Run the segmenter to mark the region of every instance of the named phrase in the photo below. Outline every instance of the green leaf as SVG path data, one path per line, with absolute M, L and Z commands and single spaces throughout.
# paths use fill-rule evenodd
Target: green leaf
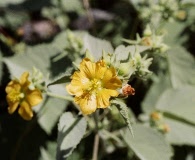
M 179 121 L 172 119 L 168 118 L 164 118 L 166 125 L 167 123 L 170 127 L 170 130 L 167 134 L 166 132 L 166 137 L 167 141 L 171 143 L 171 144 L 178 145 L 195 145 L 195 126 L 185 123 L 181 121 Z
M 117 107 L 120 113 L 124 119 L 127 125 L 127 126 L 129 129 L 133 137 L 134 137 L 134 135 L 130 120 L 129 115 L 129 113 L 128 108 L 124 102 L 117 100 L 113 100 L 112 103 L 113 104 Z
M 125 141 L 127 144 L 134 152 L 140 160 L 170 160 L 172 155 L 172 152 L 171 147 L 165 140 L 162 134 L 148 127 L 138 124 L 133 126 L 134 134 L 134 139 L 131 135 L 128 129 L 124 130 L 124 135 L 121 136 L 123 136 Z
M 0 18 L 0 25 L 4 26 L 5 27 L 13 29 L 11 30 L 17 30 L 20 26 L 21 28 L 21 24 L 23 24 L 30 19 L 29 18 L 29 17 L 27 13 L 23 12 L 11 12 L 7 11 L 4 16 Z
M 47 69 L 50 68 L 50 60 L 52 56 L 56 55 L 57 50 L 53 48 L 48 45 L 46 45 L 42 44 L 44 45 L 40 45 L 33 47 L 31 47 L 27 48 L 26 54 L 18 55 L 9 58 L 5 58 L 4 61 L 7 65 L 12 76 L 18 77 L 25 71 L 31 71 L 33 66 L 37 68 L 40 69 L 43 74 L 47 74 L 49 70 Z
M 146 50 L 150 48 L 146 46 L 142 46 L 136 45 L 138 46 L 132 45 L 130 45 L 126 47 L 123 45 L 119 45 L 115 50 L 115 54 L 117 55 L 116 58 L 118 61 L 127 61 L 131 52 L 133 55 L 136 51 L 141 52 L 145 51 Z
M 168 75 L 160 75 L 159 78 L 159 80 L 154 82 L 150 88 L 141 104 L 142 106 L 143 111 L 149 114 L 155 109 L 155 105 L 163 92 L 164 91 L 168 88 L 172 87 L 171 86 L 170 82 L 169 77 Z
M 53 85 L 65 83 L 70 82 L 70 78 L 71 74 L 68 74 L 66 73 L 61 75 L 58 77 L 54 79 L 56 80 L 54 80 L 48 84 L 48 86 Z
M 90 53 L 94 56 L 95 60 L 99 60 L 100 59 L 102 55 L 102 51 L 104 50 L 104 51 L 109 53 L 113 53 L 113 51 L 114 51 L 112 46 L 111 43 L 105 40 L 102 40 L 98 38 L 96 38 L 88 34 L 86 34 L 83 39 L 84 44 L 84 48 L 89 50 Z
M 65 33 L 62 33 L 54 39 L 54 41 L 50 44 L 42 44 L 34 46 L 28 46 L 26 49 L 25 53 L 21 54 L 8 58 L 4 58 L 4 61 L 8 67 L 9 70 L 12 76 L 18 77 L 25 71 L 31 71 L 33 66 L 34 67 L 38 68 L 45 76 L 49 73 L 52 78 L 57 76 L 65 71 L 69 64 L 70 63 L 71 65 L 70 59 L 68 62 L 68 59 L 63 59 L 59 61 L 55 62 L 53 62 L 53 60 L 58 54 L 62 52 L 65 46 L 66 45 L 60 44 L 59 45 L 59 41 L 62 41 L 63 37 L 66 39 L 66 37 Z
M 3 0 L 0 0 L 0 6 L 5 6 L 11 4 L 18 4 L 23 2 L 24 1 L 26 0 L 5 0 L 7 1 Z
M 84 117 L 79 117 L 75 118 L 70 112 L 65 112 L 61 117 L 58 126 L 58 137 L 57 141 L 58 145 L 57 150 L 57 160 L 61 160 L 67 158 L 72 152 L 79 143 L 85 133 L 87 124 L 86 123 L 86 119 L 85 121 Z
M 182 0 L 181 3 L 183 5 L 195 5 L 195 1 L 193 0 Z
M 195 106 L 194 108 L 195 100 L 195 86 L 184 86 L 178 89 L 168 89 L 165 91 L 164 91 L 162 95 L 158 101 L 156 105 L 156 109 L 158 109 L 164 112 L 167 112 L 178 117 L 187 121 L 191 123 L 195 124 L 195 117 L 194 119 L 195 111 Z
M 166 36 L 164 38 L 164 42 L 169 45 L 171 46 L 180 45 L 185 41 L 186 41 L 187 37 L 188 36 L 183 36 L 182 38 L 181 34 L 186 26 L 186 24 L 181 22 L 176 22 L 176 21 L 172 23 L 166 23 L 166 25 L 164 27 L 168 34 L 166 34 Z
M 82 11 L 83 11 L 83 6 L 80 0 L 64 0 L 60 1 L 61 3 L 61 7 L 65 10 L 69 12 L 79 11 L 77 12 Z
M 169 51 L 168 56 L 169 67 L 171 80 L 172 84 L 174 88 L 180 87 L 186 84 L 194 84 L 195 86 L 195 60 L 193 56 L 185 50 L 184 49 L 180 47 L 177 47 Z
M 40 147 L 40 155 L 39 160 L 51 160 L 55 159 L 56 155 L 56 153 L 57 143 L 55 142 L 50 142 L 50 141 L 46 143 L 46 147 L 44 148 L 45 147 Z
M 63 112 L 66 108 L 69 103 L 69 102 L 64 100 L 55 98 L 49 97 L 43 105 L 42 107 L 41 105 L 41 109 L 42 110 L 38 111 L 38 122 L 42 129 L 49 135 L 52 131 L 53 127 L 55 126 L 58 121 L 59 117 L 61 116 Z

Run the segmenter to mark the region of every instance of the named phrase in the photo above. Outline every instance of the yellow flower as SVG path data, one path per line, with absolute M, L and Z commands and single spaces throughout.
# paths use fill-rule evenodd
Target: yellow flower
M 41 92 L 39 89 L 35 89 L 31 90 L 30 91 L 29 86 L 31 82 L 28 80 L 29 74 L 28 72 L 24 72 L 21 77 L 20 80 L 16 79 L 9 82 L 5 89 L 7 94 L 6 98 L 8 105 L 8 112 L 11 114 L 16 111 L 19 105 L 18 113 L 22 116 L 20 117 L 24 118 L 26 120 L 30 120 L 33 116 L 33 112 L 31 108 L 32 107 L 38 104 L 43 100 Z
M 107 108 L 110 104 L 110 100 L 109 102 L 110 97 L 116 97 L 120 94 L 119 93 L 116 89 L 121 88 L 122 84 L 121 80 L 117 77 L 115 68 L 111 67 L 108 68 L 106 64 L 103 60 L 101 60 L 95 63 L 90 61 L 90 59 L 86 58 L 81 62 L 80 66 L 80 70 L 79 71 L 75 71 L 71 78 L 72 78 L 72 80 L 70 84 L 66 86 L 67 91 L 72 95 L 75 95 L 75 99 L 74 97 L 75 102 L 79 105 L 81 110 L 83 114 L 90 114 L 94 112 L 98 108 Z

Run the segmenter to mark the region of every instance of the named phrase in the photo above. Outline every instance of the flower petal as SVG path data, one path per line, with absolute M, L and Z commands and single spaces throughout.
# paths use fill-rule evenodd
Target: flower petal
M 23 85 L 28 81 L 29 73 L 27 72 L 25 72 L 21 75 L 20 80 L 20 84 Z
M 17 101 L 17 102 L 9 104 L 8 111 L 9 114 L 12 114 L 14 111 L 15 113 L 15 111 L 17 108 L 19 104 L 19 101 Z
M 81 72 L 76 71 L 73 75 L 72 78 L 71 84 L 74 86 L 77 86 L 83 88 L 81 89 L 86 89 L 87 88 L 89 84 L 89 80 L 86 76 L 86 75 Z
M 28 90 L 26 93 L 26 98 L 25 98 L 30 105 L 31 107 L 36 105 L 40 103 L 43 99 L 42 95 L 40 90 L 36 89 L 34 90 Z
M 83 93 L 83 91 L 81 87 L 79 86 L 75 86 L 71 84 L 70 84 L 66 86 L 66 89 L 68 93 L 72 95 L 81 96 Z
M 80 65 L 80 72 L 86 76 L 84 77 L 88 77 L 86 78 L 91 79 L 95 77 L 96 66 L 95 63 L 91 62 L 88 58 L 84 58 Z
M 109 100 L 111 96 L 115 97 L 118 96 L 119 93 L 115 90 L 107 89 L 103 89 L 97 93 L 97 100 L 98 108 L 106 108 L 110 105 L 110 101 Z
M 96 64 L 95 78 L 98 79 L 102 79 L 104 75 L 106 70 L 107 70 L 107 68 L 104 62 L 102 61 L 98 61 Z
M 27 120 L 31 120 L 33 116 L 33 113 L 29 104 L 25 101 L 23 101 L 20 105 L 20 107 L 18 111 L 18 112 L 23 119 Z
M 104 83 L 104 88 L 110 89 L 114 89 L 115 90 L 122 87 L 122 83 L 120 79 L 116 77 L 111 78 L 108 82 L 107 80 L 107 83 Z
M 80 107 L 81 110 L 84 115 L 90 114 L 94 112 L 95 112 L 96 108 L 97 110 L 97 104 L 96 97 L 93 93 L 92 95 L 87 94 L 87 95 L 83 97 L 84 96 L 80 97 L 75 97 L 75 103 L 77 103 Z
M 5 90 L 7 94 L 8 94 L 14 90 L 16 91 L 20 91 L 21 87 L 18 81 L 14 80 L 12 81 L 10 81 L 6 87 Z

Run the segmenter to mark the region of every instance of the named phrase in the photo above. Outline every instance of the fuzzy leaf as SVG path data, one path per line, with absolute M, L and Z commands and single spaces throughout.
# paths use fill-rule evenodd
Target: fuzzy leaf
M 142 108 L 144 112 L 148 113 L 152 112 L 155 108 L 155 105 L 163 92 L 164 91 L 168 88 L 172 87 L 171 86 L 169 78 L 171 78 L 167 75 L 163 75 L 161 76 L 160 76 L 158 81 L 154 82 L 147 93 L 143 101 L 142 102 Z
M 63 112 L 69 103 L 69 102 L 64 100 L 55 98 L 49 97 L 46 101 L 44 105 L 43 105 L 41 109 L 38 113 L 38 122 L 42 129 L 49 135 L 52 131 L 53 128 L 56 124 L 60 116 Z
M 56 154 L 56 150 L 57 144 L 56 142 L 52 142 L 50 141 L 46 143 L 46 147 L 44 148 L 45 147 L 40 147 L 40 155 L 39 160 L 51 160 L 55 159 Z
M 194 119 L 195 111 L 194 105 L 195 103 L 195 86 L 184 86 L 178 89 L 168 89 L 165 91 L 163 93 L 158 101 L 156 105 L 156 109 L 158 109 L 164 112 L 167 112 L 175 116 L 185 120 L 191 123 L 195 124 L 195 117 Z
M 5 6 L 11 4 L 18 4 L 24 1 L 25 0 L 5 0 L 7 1 L 3 0 L 0 0 L 0 6 Z
M 28 71 L 32 70 L 32 67 L 35 67 L 39 69 L 45 74 L 49 73 L 48 72 L 48 68 L 50 68 L 50 61 L 51 57 L 55 55 L 57 51 L 53 48 L 52 48 L 48 45 L 39 45 L 37 46 L 28 48 L 26 54 L 19 55 L 13 56 L 15 57 L 5 58 L 4 60 L 8 67 L 12 76 L 19 77 L 23 72 L 27 70 Z M 40 57 L 41 54 L 41 59 Z
M 179 121 L 172 119 L 168 118 L 164 118 L 166 125 L 167 123 L 170 127 L 170 131 L 167 133 L 166 132 L 166 137 L 167 141 L 171 143 L 171 144 L 178 145 L 190 145 L 194 146 L 195 144 L 195 126 L 181 121 Z
M 86 119 L 85 121 L 84 117 L 80 117 L 74 118 L 72 114 L 69 112 L 65 112 L 61 117 L 58 126 L 58 137 L 57 141 L 58 145 L 57 150 L 57 160 L 59 160 L 66 159 L 72 152 L 79 143 L 85 133 L 87 124 L 86 123 Z
M 168 56 L 169 67 L 171 80 L 172 84 L 174 88 L 180 87 L 186 84 L 195 84 L 195 61 L 194 57 L 187 52 L 187 51 L 180 47 L 177 47 L 169 51 Z
M 104 50 L 104 51 L 109 53 L 113 53 L 113 48 L 110 42 L 106 41 L 107 40 L 102 40 L 98 38 L 96 38 L 88 34 L 86 34 L 83 39 L 84 43 L 84 48 L 89 50 L 89 51 L 93 56 L 96 59 L 94 60 L 98 60 L 100 59 L 102 55 L 102 51 Z
M 182 38 L 181 34 L 183 31 L 186 25 L 185 24 L 185 23 L 178 22 L 174 22 L 172 23 L 166 23 L 165 27 L 164 27 L 167 32 L 168 33 L 172 33 L 170 34 L 166 34 L 165 39 L 164 37 L 164 42 L 170 46 L 174 46 L 180 44 L 182 44 L 185 40 L 186 42 L 187 36 L 184 37 L 184 35 Z
M 58 36 L 55 39 L 51 44 L 42 44 L 34 46 L 30 47 L 32 46 L 27 47 L 25 54 L 21 54 L 8 58 L 4 58 L 4 61 L 8 67 L 10 72 L 12 76 L 18 77 L 25 71 L 31 71 L 33 66 L 37 68 L 46 75 L 47 75 L 49 71 L 52 78 L 57 76 L 62 73 L 64 73 L 67 67 L 72 63 L 70 60 L 66 59 L 61 59 L 60 61 L 54 62 L 53 60 L 58 54 L 62 52 L 64 48 L 63 45 L 58 45 L 58 43 L 61 39 L 62 42 L 63 36 L 65 39 L 65 34 L 63 33 Z
M 163 136 L 163 135 L 152 129 L 148 127 L 143 126 L 143 125 L 138 124 L 133 126 L 134 134 L 135 134 L 134 139 L 131 135 L 131 134 L 128 129 L 122 130 L 124 131 L 122 136 L 123 136 L 125 141 L 129 147 L 130 147 L 140 160 L 170 160 L 172 155 L 171 147 L 165 140 Z
M 126 105 L 124 102 L 118 100 L 117 102 L 117 100 L 113 100 L 112 102 L 115 106 L 116 105 L 117 108 L 124 119 L 127 125 L 127 126 L 129 129 L 133 137 L 134 137 L 134 135 L 130 120 L 127 106 Z
M 70 78 L 71 74 L 64 74 L 60 75 L 58 78 L 54 78 L 56 79 L 54 80 L 48 84 L 48 86 L 53 85 L 65 83 L 70 82 Z

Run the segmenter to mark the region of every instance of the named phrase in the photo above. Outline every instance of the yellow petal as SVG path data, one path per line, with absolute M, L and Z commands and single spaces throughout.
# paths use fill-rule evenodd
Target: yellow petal
M 43 100 L 42 95 L 40 90 L 36 89 L 35 90 L 31 90 L 33 91 L 29 90 L 27 91 L 26 94 L 26 98 L 25 98 L 30 105 L 31 107 L 37 105 L 38 104 Z
M 104 82 L 104 88 L 110 89 L 114 89 L 115 90 L 122 87 L 122 83 L 120 79 L 116 77 L 111 78 L 109 81 L 108 80 L 105 84 Z
M 23 101 L 20 105 L 20 107 L 18 111 L 18 112 L 23 119 L 27 120 L 31 120 L 33 116 L 33 113 L 29 104 L 25 101 Z
M 105 72 L 104 76 L 102 80 L 105 84 L 106 83 L 109 81 L 110 81 L 110 79 L 114 77 L 115 75 L 116 77 L 116 72 L 114 68 L 112 67 L 110 68 L 108 68 Z
M 20 84 L 23 85 L 28 81 L 29 73 L 27 72 L 25 72 L 21 75 L 20 80 Z
M 106 108 L 110 105 L 110 101 L 109 100 L 111 96 L 115 97 L 118 96 L 119 93 L 115 90 L 105 89 L 103 89 L 97 93 L 97 100 L 98 108 Z
M 106 64 L 105 66 L 104 62 L 100 62 L 102 61 L 96 63 L 96 67 L 95 78 L 98 79 L 102 79 L 105 73 L 105 72 L 107 69 Z
M 92 95 L 87 95 L 84 97 L 75 97 L 75 102 L 79 105 L 81 110 L 84 115 L 90 114 L 94 112 L 95 112 L 96 108 L 97 110 L 97 104 L 96 97 L 93 93 Z
M 86 89 L 90 80 L 86 77 L 86 75 L 81 72 L 76 71 L 73 75 L 72 77 L 72 81 L 71 82 L 72 86 L 78 86 L 82 88 L 82 89 Z
M 15 113 L 15 111 L 17 108 L 19 104 L 19 102 L 14 102 L 16 103 L 9 104 L 8 111 L 9 114 L 12 114 L 14 111 Z
M 84 74 L 86 78 L 87 77 L 89 79 L 91 79 L 95 77 L 96 66 L 95 63 L 91 62 L 89 59 L 85 58 L 85 60 L 84 58 L 80 65 L 80 70 L 81 74 Z
M 14 90 L 19 91 L 20 91 L 21 87 L 21 86 L 18 81 L 12 80 L 14 81 L 10 81 L 6 87 L 5 90 L 7 94 L 8 94 Z
M 81 87 L 79 86 L 74 86 L 71 84 L 70 84 L 66 86 L 66 89 L 68 93 L 72 95 L 81 96 L 83 93 L 83 91 Z

